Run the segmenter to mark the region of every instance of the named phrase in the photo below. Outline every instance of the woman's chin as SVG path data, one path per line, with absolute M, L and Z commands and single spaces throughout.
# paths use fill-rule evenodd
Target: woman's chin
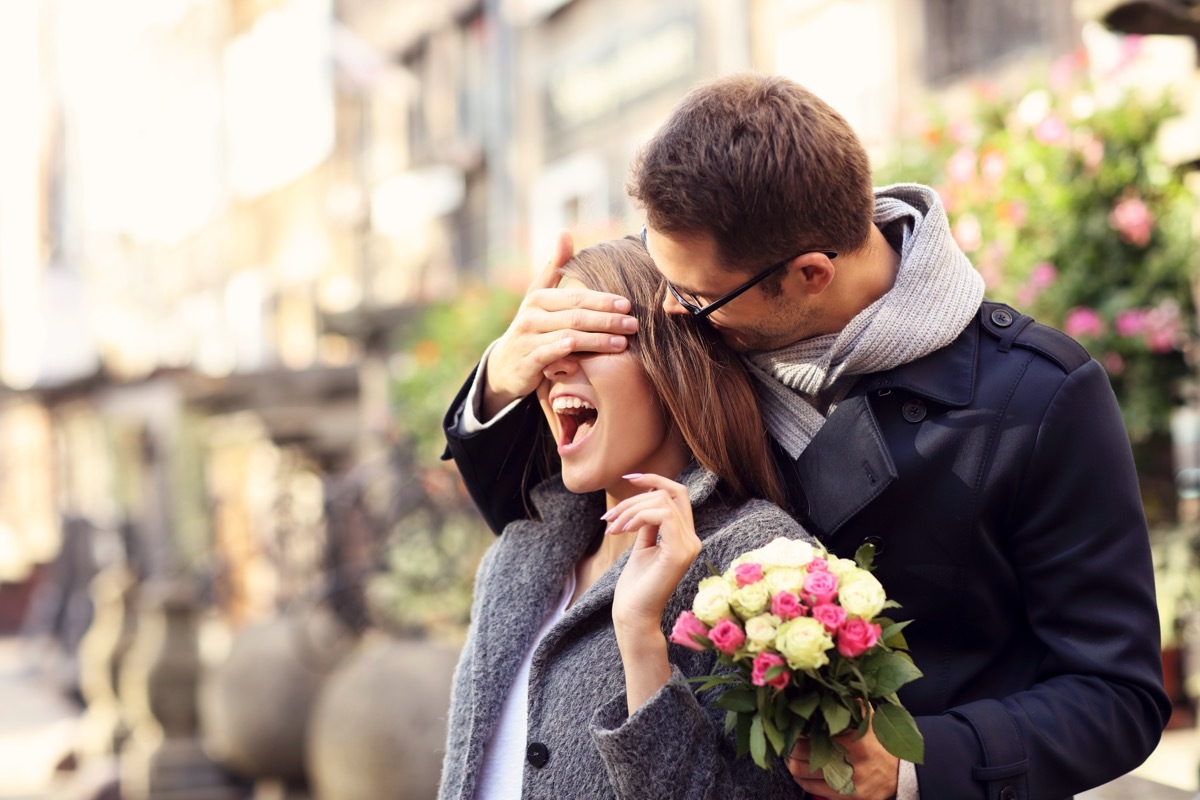
M 563 483 L 566 488 L 573 493 L 580 494 L 590 493 L 604 488 L 595 478 L 584 475 L 577 474 L 564 470 L 562 477 Z

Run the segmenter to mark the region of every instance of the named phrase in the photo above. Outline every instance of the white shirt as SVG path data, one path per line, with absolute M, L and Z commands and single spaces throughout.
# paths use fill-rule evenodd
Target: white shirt
M 485 748 L 482 766 L 475 794 L 475 800 L 518 800 L 521 796 L 527 745 L 528 685 L 532 657 L 545 633 L 563 617 L 576 587 L 574 571 L 570 572 L 562 596 L 556 607 L 549 612 L 519 668 L 512 687 L 503 704 L 499 722 Z

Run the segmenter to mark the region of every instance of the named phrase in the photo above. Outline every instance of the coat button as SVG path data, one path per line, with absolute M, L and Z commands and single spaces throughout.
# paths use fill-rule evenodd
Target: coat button
M 547 763 L 549 756 L 549 751 L 545 744 L 534 742 L 528 745 L 526 754 L 528 762 L 536 768 L 541 768 Z
M 992 311 L 990 317 L 993 323 L 1000 327 L 1008 327 L 1013 323 L 1014 319 L 1013 314 L 1007 309 L 998 308 Z M 1008 800 L 1008 798 L 1003 799 Z
M 906 420 L 912 423 L 916 423 L 922 421 L 926 415 L 926 405 L 921 399 L 910 399 L 903 404 L 902 409 L 902 414 Z
M 999 794 L 1000 800 L 1017 800 L 1018 794 L 1014 787 L 1010 786 L 1004 786 Z

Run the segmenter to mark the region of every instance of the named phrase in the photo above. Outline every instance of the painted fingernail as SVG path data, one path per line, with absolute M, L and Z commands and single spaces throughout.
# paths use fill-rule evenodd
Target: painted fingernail
M 599 518 L 606 521 L 610 518 L 613 513 L 614 509 L 607 510 L 603 515 Z
M 629 317 L 622 320 L 622 329 L 630 333 L 635 333 L 638 329 L 638 319 L 631 317 Z
M 641 473 L 630 473 L 622 476 L 623 479 L 627 479 L 631 480 L 641 478 L 643 474 Z

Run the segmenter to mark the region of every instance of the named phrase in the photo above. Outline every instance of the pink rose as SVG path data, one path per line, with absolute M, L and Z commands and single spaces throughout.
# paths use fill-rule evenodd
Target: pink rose
M 806 610 L 794 593 L 783 591 L 773 595 L 771 599 L 771 613 L 784 621 L 805 615 Z
M 739 588 L 758 582 L 763 579 L 763 570 L 761 565 L 756 563 L 745 563 L 738 565 L 735 569 L 735 577 Z
M 855 617 L 846 622 L 837 633 L 836 640 L 836 646 L 839 653 L 845 657 L 851 658 L 856 657 L 867 651 L 877 643 L 881 632 L 881 626 Z
M 1154 217 L 1147 205 L 1138 196 L 1129 196 L 1117 203 L 1110 213 L 1109 218 L 1110 225 L 1118 231 L 1121 239 L 1129 244 L 1139 247 L 1144 247 L 1149 243 L 1154 229 Z
M 808 574 L 805 578 L 803 586 L 803 591 L 813 605 L 831 602 L 837 596 L 838 580 L 835 575 L 827 571 L 816 571 Z
M 751 682 L 757 686 L 769 685 L 778 690 L 784 689 L 789 682 L 790 674 L 786 667 L 786 661 L 778 654 L 764 652 L 755 657 L 752 666 Z M 765 676 L 769 670 L 777 666 L 785 667 L 781 673 L 774 678 L 768 681 Z
M 722 652 L 731 656 L 745 641 L 745 635 L 741 627 L 728 619 L 723 619 L 709 631 L 709 637 L 715 647 Z
M 678 617 L 669 637 L 669 641 L 695 651 L 705 651 L 705 646 L 694 639 L 692 635 L 709 636 L 709 628 L 695 616 L 691 610 L 685 610 Z
M 1105 333 L 1105 324 L 1100 315 L 1093 309 L 1085 307 L 1077 307 L 1070 310 L 1065 317 L 1062 330 L 1074 339 L 1083 336 L 1099 337 Z
M 828 571 L 828 560 L 818 557 L 811 560 L 807 567 L 809 572 Z
M 846 610 L 842 607 L 833 603 L 824 603 L 816 605 L 812 608 L 812 617 L 822 622 L 830 632 L 835 632 L 846 622 L 847 616 Z

